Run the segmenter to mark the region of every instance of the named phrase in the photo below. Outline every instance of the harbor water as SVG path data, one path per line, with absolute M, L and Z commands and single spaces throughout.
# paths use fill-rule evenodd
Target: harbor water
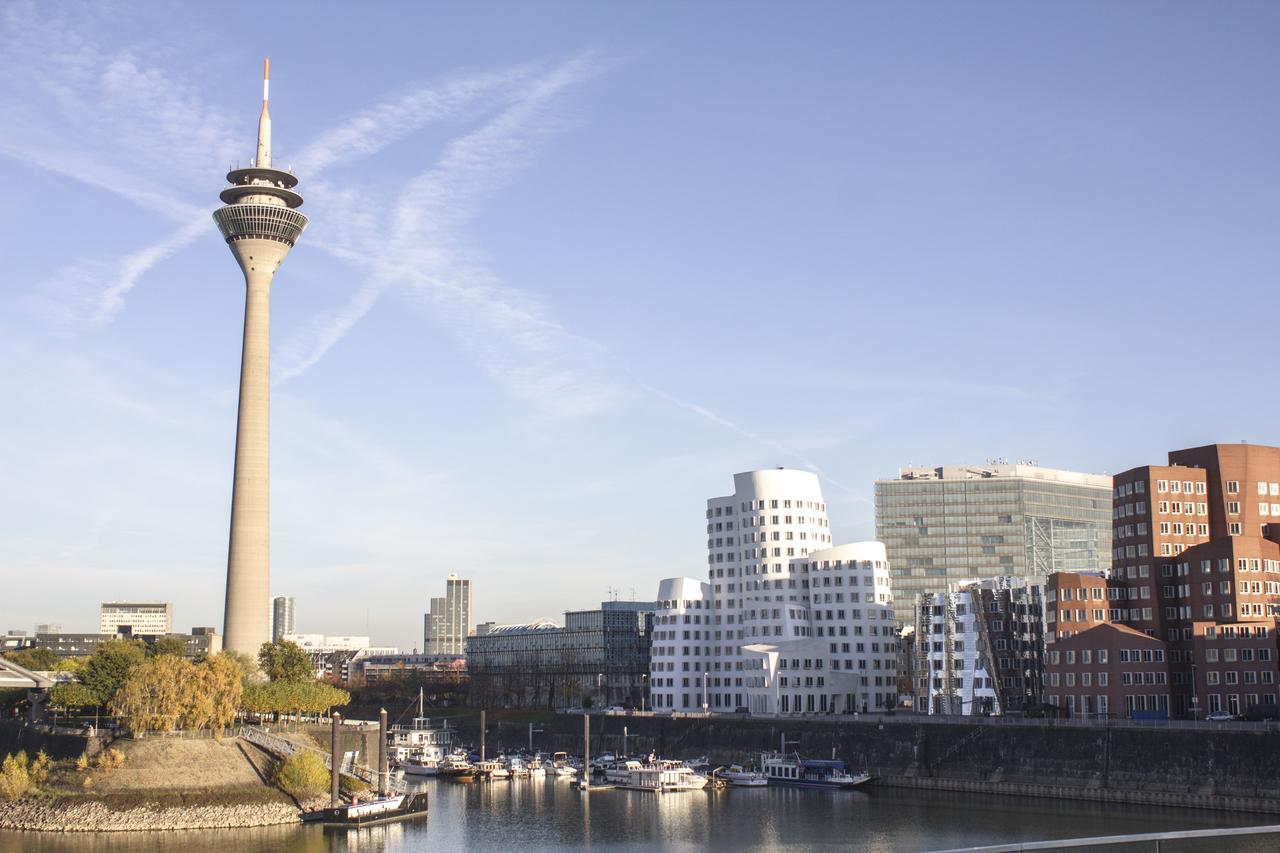
M 0 851 L 31 853 L 145 853 L 174 850 L 183 853 L 381 853 L 385 851 L 607 851 L 861 851 L 891 853 L 1019 841 L 1278 823 L 1273 816 L 874 788 L 864 791 L 814 791 L 771 787 L 668 794 L 613 790 L 582 795 L 563 780 L 465 784 L 440 780 L 423 783 L 432 801 L 427 819 L 338 832 L 303 826 L 237 830 L 80 835 L 0 832 Z M 1162 851 L 1213 851 L 1217 853 L 1260 853 L 1277 849 L 1276 836 L 1165 842 Z M 1110 851 L 1155 849 L 1149 845 L 1104 848 Z

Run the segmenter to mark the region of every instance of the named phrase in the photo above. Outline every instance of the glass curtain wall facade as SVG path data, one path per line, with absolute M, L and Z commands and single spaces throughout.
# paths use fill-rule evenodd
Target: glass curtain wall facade
M 913 620 L 916 597 L 923 593 L 942 593 L 959 580 L 1001 577 L 1043 578 L 1054 572 L 1096 571 L 1109 565 L 1111 544 L 1111 477 L 1021 465 L 996 465 L 901 469 L 898 479 L 877 481 L 875 485 L 877 539 L 884 543 L 892 568 L 895 618 L 909 625 Z

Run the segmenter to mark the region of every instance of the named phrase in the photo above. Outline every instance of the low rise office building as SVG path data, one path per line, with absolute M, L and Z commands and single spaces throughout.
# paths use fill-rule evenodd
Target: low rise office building
M 161 636 L 171 634 L 173 630 L 173 603 L 156 601 L 137 602 L 117 601 L 100 604 L 99 623 L 99 634 L 113 634 L 123 633 L 138 636 Z
M 467 667 L 470 674 L 473 701 L 517 707 L 566 707 L 581 704 L 647 706 L 648 667 L 655 606 L 653 602 L 606 601 L 598 609 L 567 611 L 563 627 L 545 619 L 522 625 L 497 625 L 467 638 Z
M 193 659 L 215 654 L 223 651 L 223 637 L 215 629 L 207 627 L 196 627 L 188 634 L 86 633 L 59 633 L 37 634 L 32 642 L 33 647 L 49 649 L 61 657 L 86 657 L 92 655 L 100 644 L 118 639 L 136 639 L 150 645 L 161 639 L 174 639 L 183 643 L 185 657 Z

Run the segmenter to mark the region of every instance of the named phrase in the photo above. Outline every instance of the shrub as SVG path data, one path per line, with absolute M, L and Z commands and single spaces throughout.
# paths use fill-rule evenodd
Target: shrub
M 31 776 L 28 759 L 24 751 L 16 754 L 7 756 L 0 765 L 0 799 L 13 801 L 21 798 L 30 792 L 34 786 Z
M 82 753 L 77 759 L 75 763 L 75 769 L 80 772 L 83 772 L 89 768 L 89 759 L 87 753 Z
M 288 758 L 279 768 L 276 775 L 276 784 L 287 793 L 296 797 L 314 796 L 324 792 L 328 788 L 330 777 L 329 771 L 318 754 L 309 750 L 301 750 Z
M 47 780 L 52 762 L 46 752 L 42 749 L 30 763 L 28 771 L 32 784 L 37 787 L 43 785 Z
M 371 786 L 363 780 L 351 776 L 341 775 L 339 780 L 340 786 L 340 792 L 350 797 L 352 795 L 360 795 L 362 796 L 371 790 Z
M 92 788 L 93 784 L 93 776 L 85 776 L 82 782 L 82 788 L 86 790 L 86 791 Z
M 103 751 L 99 754 L 95 762 L 95 766 L 101 770 L 110 770 L 118 768 L 125 763 L 125 754 L 120 750 L 114 747 Z

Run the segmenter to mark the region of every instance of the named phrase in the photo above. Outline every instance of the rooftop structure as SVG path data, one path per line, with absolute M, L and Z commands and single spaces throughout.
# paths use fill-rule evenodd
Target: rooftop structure
M 271 637 L 269 625 L 269 333 L 270 289 L 275 273 L 309 222 L 298 210 L 303 198 L 294 190 L 298 180 L 291 172 L 273 168 L 268 100 L 269 61 L 264 61 L 263 99 L 259 122 L 256 157 L 249 167 L 232 169 L 226 177 L 230 185 L 219 194 L 224 206 L 214 212 L 214 220 L 242 270 L 247 286 L 225 602 L 225 636 L 228 649 L 253 656 Z

